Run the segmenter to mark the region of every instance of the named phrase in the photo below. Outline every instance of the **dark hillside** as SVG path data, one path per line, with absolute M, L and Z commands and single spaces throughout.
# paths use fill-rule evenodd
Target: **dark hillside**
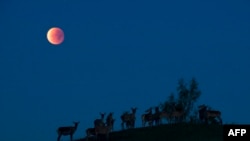
M 223 139 L 223 135 L 222 126 L 220 125 L 210 125 L 190 124 L 180 124 L 176 125 L 164 125 L 152 127 L 138 128 L 132 129 L 116 132 L 111 133 L 110 136 L 110 141 L 222 141 Z M 79 139 L 75 141 L 83 141 L 86 139 Z

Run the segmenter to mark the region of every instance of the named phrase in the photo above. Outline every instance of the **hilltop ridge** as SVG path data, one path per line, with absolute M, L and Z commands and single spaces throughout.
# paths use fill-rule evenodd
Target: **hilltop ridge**
M 121 131 L 115 131 L 111 133 L 110 134 L 110 141 L 223 141 L 223 126 L 221 125 L 216 125 L 194 124 L 190 124 L 185 123 L 181 124 L 167 125 L 162 125 L 150 127 L 146 127 L 130 129 L 125 130 Z M 84 141 L 87 139 L 84 138 L 75 140 L 76 141 Z

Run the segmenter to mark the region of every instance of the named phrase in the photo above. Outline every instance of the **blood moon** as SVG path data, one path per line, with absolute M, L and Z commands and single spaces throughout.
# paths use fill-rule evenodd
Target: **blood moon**
M 49 29 L 47 33 L 47 38 L 50 43 L 54 45 L 58 45 L 62 43 L 64 40 L 64 33 L 62 29 L 58 27 L 53 27 Z

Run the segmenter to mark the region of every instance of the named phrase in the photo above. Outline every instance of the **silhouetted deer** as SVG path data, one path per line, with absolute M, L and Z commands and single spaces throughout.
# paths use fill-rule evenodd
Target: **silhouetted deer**
M 113 127 L 110 126 L 99 126 L 95 128 L 95 132 L 97 141 L 108 141 L 109 139 L 109 133 L 111 132 L 111 128 Z
M 91 135 L 94 136 L 94 137 L 96 141 L 96 128 L 99 127 L 104 127 L 105 126 L 104 119 L 106 113 L 101 113 L 100 111 L 100 114 L 101 118 L 99 119 L 94 120 L 94 128 L 87 128 L 86 131 L 86 140 L 88 141 Z
M 134 128 L 135 124 L 135 122 L 136 116 L 135 116 L 137 108 L 131 108 L 132 112 L 133 113 L 130 113 L 126 112 L 121 115 L 121 119 L 122 121 L 121 126 L 122 124 L 122 129 L 124 129 L 124 125 L 126 122 L 126 127 L 129 128 Z
M 114 113 L 110 112 L 106 119 L 106 125 L 111 127 L 111 131 L 113 131 L 113 127 L 115 119 L 113 119 L 113 114 Z
M 184 112 L 183 110 L 178 111 L 176 110 L 174 111 L 170 114 L 170 123 L 174 123 L 181 122 L 183 120 Z
M 142 126 L 145 127 L 145 126 L 148 121 L 149 126 L 152 126 L 153 124 L 154 117 L 153 116 L 152 111 L 152 107 L 149 108 L 149 109 L 145 111 L 146 113 L 147 114 L 142 114 L 141 116 L 142 122 Z
M 100 113 L 101 117 L 101 119 L 97 119 L 94 121 L 95 125 L 95 127 L 94 128 L 90 128 L 86 129 L 86 133 L 87 135 L 86 140 L 88 141 L 90 139 L 91 135 L 94 136 L 94 140 L 101 141 L 107 140 L 109 136 L 109 134 L 111 131 L 113 127 L 114 120 L 113 117 L 113 113 L 109 113 L 109 114 L 106 119 L 106 124 L 108 125 L 105 125 L 103 121 L 105 116 L 105 113 Z
M 126 128 L 129 128 L 129 123 L 126 121 L 129 121 L 129 111 L 128 113 L 127 111 L 123 113 L 120 118 L 121 118 L 122 122 L 121 124 L 122 128 L 123 131 L 124 129 L 124 125 L 126 122 Z
M 94 122 L 94 127 L 100 126 L 104 126 L 105 125 L 104 120 L 104 116 L 105 118 L 106 113 L 100 113 L 101 117 L 101 119 L 96 119 Z
M 161 113 L 158 106 L 156 106 L 155 109 L 155 111 L 153 115 L 153 121 L 154 121 L 156 126 L 160 124 L 160 122 L 161 116 L 160 118 Z
M 70 126 L 60 127 L 57 129 L 58 136 L 57 141 L 60 141 L 60 139 L 62 135 L 65 136 L 70 135 L 70 140 L 72 141 L 73 139 L 73 135 L 77 129 L 79 122 L 73 122 L 74 124 L 74 126 Z
M 95 128 L 90 128 L 86 129 L 86 136 L 87 134 L 86 139 L 88 141 L 90 137 L 90 136 L 94 136 L 96 139 L 96 133 Z
M 216 123 L 215 121 L 216 117 L 219 121 L 219 124 L 222 124 L 221 112 L 216 110 L 208 110 L 206 105 L 200 105 L 199 108 L 199 117 L 201 121 L 204 121 L 205 119 L 205 123 L 208 123 L 209 119 L 210 121 L 211 119 L 212 123 Z

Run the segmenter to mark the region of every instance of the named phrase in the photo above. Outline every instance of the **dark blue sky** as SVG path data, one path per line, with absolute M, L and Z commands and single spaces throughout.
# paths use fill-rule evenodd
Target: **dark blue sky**
M 29 0 L 1 0 L 0 5 L 0 63 L 1 67 L 0 72 L 0 131 L 1 135 L 0 140 L 11 141 L 17 140 L 32 141 L 53 141 L 57 138 L 56 130 L 58 126 L 72 125 L 72 121 L 77 120 L 81 122 L 75 136 L 76 138 L 85 137 L 85 128 L 93 126 L 93 120 L 99 117 L 99 112 L 114 112 L 115 121 L 115 130 L 120 130 L 120 114 L 134 106 L 138 107 L 136 127 L 141 126 L 140 116 L 148 107 L 157 105 L 165 100 L 171 92 L 176 92 L 177 83 L 180 78 L 184 78 L 188 82 L 193 76 L 197 79 L 202 94 L 197 104 L 206 104 L 221 111 L 224 122 L 229 123 L 250 123 L 249 103 L 250 97 L 250 73 L 250 0 L 237 1 L 233 0 L 218 0 L 202 1 L 198 0 L 158 1 L 137 0 L 125 1 L 56 0 L 43 0 L 39 1 Z M 60 46 L 54 46 L 48 43 L 46 36 L 48 29 L 54 26 L 62 27 L 65 34 L 65 41 Z

